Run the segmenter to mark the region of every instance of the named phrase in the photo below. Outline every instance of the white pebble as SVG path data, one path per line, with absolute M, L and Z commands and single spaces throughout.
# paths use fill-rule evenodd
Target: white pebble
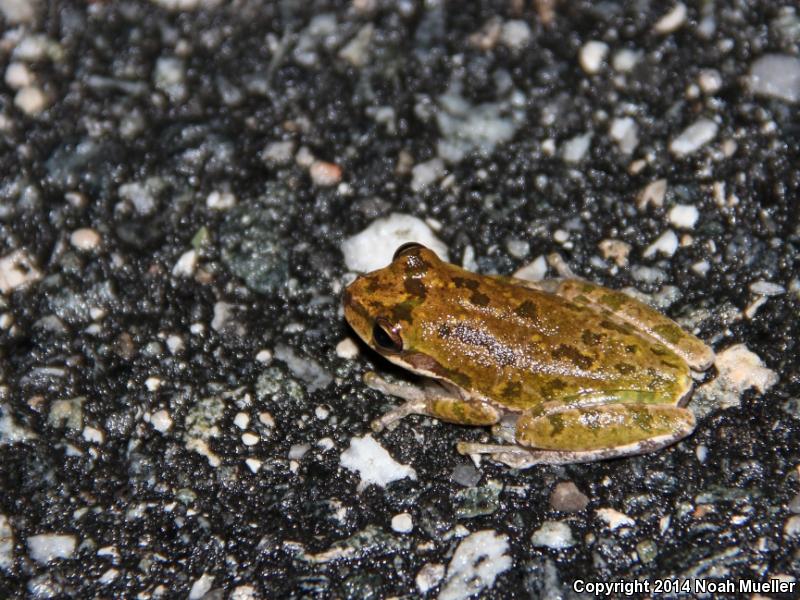
M 258 435 L 251 432 L 245 432 L 241 437 L 243 444 L 247 446 L 253 446 L 260 442 L 260 438 Z
M 692 154 L 709 142 L 715 138 L 718 132 L 718 125 L 712 120 L 705 118 L 700 118 L 687 128 L 671 141 L 669 147 L 671 152 L 678 157 L 683 157 Z
M 37 268 L 32 258 L 23 250 L 16 250 L 0 259 L 0 293 L 6 294 L 16 289 L 39 280 L 43 275 Z
M 265 365 L 271 363 L 273 357 L 273 353 L 268 349 L 262 349 L 255 355 L 255 360 Z
M 248 414 L 244 412 L 238 412 L 235 416 L 233 422 L 235 426 L 242 430 L 246 429 L 249 426 L 250 418 Z
M 435 158 L 428 161 L 415 165 L 412 169 L 411 191 L 419 193 L 440 179 L 445 175 L 446 171 L 444 163 L 441 158 Z
M 676 227 L 687 229 L 693 229 L 699 217 L 699 210 L 693 205 L 678 204 L 671 208 L 668 214 L 669 221 Z
M 310 449 L 310 444 L 295 444 L 290 447 L 288 454 L 288 458 L 291 460 L 301 460 Z
M 330 410 L 326 407 L 322 405 L 318 405 L 320 406 L 315 407 L 315 415 L 317 419 L 322 420 L 326 420 L 330 414 Z
M 150 377 L 145 380 L 145 386 L 148 391 L 152 392 L 156 391 L 160 388 L 163 383 L 162 379 L 157 377 Z
M 781 54 L 766 54 L 752 63 L 748 78 L 749 87 L 753 93 L 776 98 L 789 102 L 800 102 L 800 58 L 793 56 Z
M 391 526 L 393 530 L 399 533 L 410 533 L 413 529 L 413 521 L 411 515 L 406 512 L 393 516 L 391 522 Z
M 667 34 L 675 31 L 686 21 L 687 9 L 683 3 L 677 3 L 672 10 L 662 17 L 654 26 L 653 30 L 659 34 Z
M 576 163 L 580 162 L 588 151 L 591 145 L 592 133 L 587 133 L 582 135 L 578 135 L 564 142 L 562 149 L 562 156 L 565 161 L 571 163 Z
M 318 448 L 319 448 L 324 452 L 330 450 L 335 447 L 335 442 L 329 437 L 319 439 L 316 444 Z
M 637 207 L 641 210 L 645 209 L 651 204 L 655 207 L 662 207 L 667 188 L 667 179 L 659 179 L 652 182 L 640 191 L 637 197 Z
M 314 184 L 321 187 L 327 187 L 335 185 L 341 181 L 342 175 L 342 169 L 336 164 L 323 161 L 315 161 L 310 165 L 309 173 Z
M 166 343 L 167 347 L 171 354 L 175 355 L 183 350 L 185 346 L 183 340 L 180 336 L 174 334 L 170 335 L 166 338 Z
M 783 286 L 775 283 L 762 280 L 758 280 L 750 284 L 749 288 L 752 293 L 767 296 L 774 296 L 784 294 L 786 290 Z
M 194 272 L 196 268 L 198 260 L 197 252 L 194 250 L 189 250 L 181 255 L 172 270 L 172 275 L 176 277 L 190 277 Z
M 395 250 L 405 242 L 419 242 L 436 253 L 441 260 L 449 260 L 447 248 L 434 234 L 431 229 L 423 220 L 407 214 L 393 213 L 387 217 L 376 219 L 364 230 L 344 240 L 341 245 L 347 269 L 357 272 L 368 272 L 385 266 L 390 263 Z
M 546 275 L 548 266 L 544 255 L 539 255 L 535 260 L 516 271 L 513 275 L 516 278 L 531 281 L 541 281 Z
M 533 534 L 531 538 L 531 543 L 535 546 L 540 546 L 547 547 L 558 550 L 568 548 L 576 544 L 570 528 L 567 523 L 559 521 L 545 521 Z
M 715 94 L 722 86 L 722 78 L 720 73 L 715 69 L 703 69 L 698 76 L 698 84 L 705 94 Z
M 580 64 L 584 71 L 589 74 L 596 74 L 600 69 L 607 55 L 609 48 L 604 42 L 592 40 L 584 44 L 580 50 L 579 57 Z
M 641 58 L 642 54 L 640 51 L 635 51 L 627 49 L 622 49 L 615 53 L 612 59 L 612 65 L 615 70 L 619 72 L 628 72 L 632 70 Z
M 391 456 L 370 434 L 360 437 L 353 437 L 348 448 L 340 456 L 340 465 L 347 469 L 358 472 L 360 476 L 359 490 L 364 489 L 367 485 L 374 484 L 384 487 L 394 481 L 405 478 L 416 479 L 416 472 L 412 467 L 398 463 Z
M 532 35 L 531 30 L 527 23 L 522 20 L 510 20 L 503 23 L 500 35 L 500 41 L 509 48 L 514 51 L 519 51 L 525 48 L 529 43 Z
M 82 436 L 84 440 L 91 443 L 102 444 L 104 441 L 104 433 L 100 430 L 94 427 L 86 426 L 82 432 Z
M 610 137 L 617 143 L 620 150 L 623 154 L 631 154 L 638 145 L 639 141 L 638 136 L 638 127 L 634 119 L 627 117 L 622 118 L 616 118 L 612 123 L 609 132 Z
M 353 338 L 347 337 L 337 343 L 335 350 L 337 357 L 344 359 L 354 359 L 359 353 L 359 349 Z
M 70 242 L 72 246 L 79 250 L 86 251 L 90 251 L 95 249 L 100 246 L 101 238 L 96 230 L 89 228 L 81 228 L 81 229 L 74 230 L 70 236 Z
M 707 260 L 703 259 L 703 260 L 697 262 L 692 265 L 691 268 L 694 272 L 701 276 L 705 276 L 710 269 L 710 264 Z
M 203 573 L 198 579 L 194 581 L 188 596 L 188 600 L 201 600 L 210 590 L 214 581 L 214 576 L 206 573 Z
M 152 414 L 150 418 L 150 424 L 159 432 L 163 433 L 171 429 L 173 422 L 172 418 L 167 410 L 162 409 Z
M 569 240 L 569 233 L 561 229 L 557 229 L 553 234 L 553 240 L 558 243 L 562 244 Z
M 253 458 L 245 459 L 245 463 L 252 473 L 257 473 L 260 469 L 262 465 L 262 461 Z
M 667 256 L 672 256 L 678 248 L 679 242 L 676 234 L 670 229 L 668 229 L 648 247 L 644 251 L 643 256 L 647 258 L 653 256 L 657 251 Z
M 623 526 L 631 526 L 635 525 L 635 521 L 631 518 L 623 513 L 611 508 L 601 508 L 596 511 L 597 516 L 606 523 L 609 529 L 614 530 Z
M 264 411 L 259 414 L 259 422 L 268 427 L 275 427 L 275 422 L 273 417 L 268 411 Z
M 31 558 L 41 564 L 45 564 L 53 560 L 71 558 L 75 551 L 77 543 L 75 535 L 49 534 L 39 534 L 27 538 L 27 545 Z
M 5 81 L 8 86 L 13 89 L 18 89 L 33 85 L 35 81 L 35 77 L 25 64 L 18 62 L 10 62 L 5 73 Z
M 227 210 L 235 206 L 236 202 L 236 198 L 234 194 L 227 192 L 212 191 L 207 198 L 206 205 L 210 210 Z
M 21 110 L 27 114 L 34 116 L 42 112 L 48 106 L 48 99 L 44 92 L 39 87 L 34 85 L 22 87 L 16 94 L 14 100 L 14 104 Z
M 441 580 L 444 577 L 445 569 L 444 565 L 437 563 L 428 563 L 423 566 L 418 573 L 415 579 L 415 582 L 421 594 L 425 594 L 429 590 L 434 588 Z

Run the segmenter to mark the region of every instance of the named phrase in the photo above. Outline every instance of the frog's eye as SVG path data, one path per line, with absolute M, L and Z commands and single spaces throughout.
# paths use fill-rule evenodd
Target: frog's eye
M 399 246 L 396 250 L 393 256 L 393 261 L 401 257 L 411 253 L 418 249 L 423 249 L 426 247 L 421 244 L 417 242 L 408 242 Z
M 399 328 L 391 325 L 387 319 L 380 317 L 375 322 L 373 329 L 373 339 L 377 347 L 382 350 L 389 352 L 398 353 L 403 350 L 403 341 L 399 333 Z

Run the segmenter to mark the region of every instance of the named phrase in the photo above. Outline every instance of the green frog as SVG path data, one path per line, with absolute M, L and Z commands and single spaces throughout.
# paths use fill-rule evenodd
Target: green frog
M 390 265 L 359 277 L 346 288 L 343 299 L 345 318 L 362 340 L 389 361 L 425 378 L 422 385 L 389 382 L 370 372 L 365 375 L 366 385 L 406 401 L 372 422 L 376 432 L 411 414 L 420 414 L 463 425 L 492 426 L 500 444 L 460 442 L 456 447 L 461 454 L 488 454 L 494 460 L 519 469 L 533 465 L 587 462 L 645 453 L 665 447 L 689 435 L 695 428 L 694 414 L 685 407 L 693 387 L 692 371 L 704 371 L 712 365 L 715 355 L 709 346 L 657 311 L 623 293 L 573 277 L 533 282 L 508 277 L 476 274 L 440 260 L 436 253 L 416 242 L 399 246 Z

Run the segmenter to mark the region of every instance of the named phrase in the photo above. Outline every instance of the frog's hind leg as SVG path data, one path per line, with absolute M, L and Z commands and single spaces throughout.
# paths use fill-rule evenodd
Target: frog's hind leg
M 605 313 L 615 321 L 664 345 L 681 358 L 695 371 L 705 371 L 714 361 L 714 353 L 711 348 L 695 336 L 682 329 L 677 323 L 649 306 L 620 291 L 614 290 L 582 280 L 572 279 L 565 279 L 559 282 L 556 294 L 573 302 L 587 306 L 601 313 Z
M 687 436 L 694 430 L 695 420 L 691 411 L 671 405 L 612 404 L 579 408 L 566 408 L 535 414 L 523 414 L 517 419 L 515 436 L 518 446 L 460 443 L 457 448 L 461 454 L 491 454 L 494 460 L 516 468 L 524 468 L 537 464 L 565 464 L 595 461 L 646 453 L 665 447 Z
M 430 380 L 423 386 L 417 386 L 407 383 L 390 383 L 373 372 L 367 372 L 364 377 L 365 383 L 370 387 L 386 394 L 403 398 L 406 402 L 392 409 L 373 421 L 371 427 L 375 432 L 379 432 L 408 415 L 417 414 L 429 416 L 448 422 L 467 425 L 492 425 L 500 419 L 500 412 L 488 404 L 477 400 L 467 400 L 460 395 L 457 389 L 449 387 L 443 382 Z

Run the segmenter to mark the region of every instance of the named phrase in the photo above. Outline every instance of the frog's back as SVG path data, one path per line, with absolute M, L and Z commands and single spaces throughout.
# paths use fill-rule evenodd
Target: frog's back
M 518 285 L 514 280 L 477 275 L 443 262 L 433 278 L 425 282 L 425 299 L 414 308 L 413 315 L 416 324 L 414 345 L 419 351 L 436 358 L 447 378 L 475 393 L 514 409 L 527 409 L 543 402 L 567 401 L 581 396 L 611 394 L 637 402 L 676 402 L 691 389 L 691 378 L 686 363 L 664 346 L 637 332 L 634 327 L 614 319 L 611 314 L 597 311 L 549 292 Z

